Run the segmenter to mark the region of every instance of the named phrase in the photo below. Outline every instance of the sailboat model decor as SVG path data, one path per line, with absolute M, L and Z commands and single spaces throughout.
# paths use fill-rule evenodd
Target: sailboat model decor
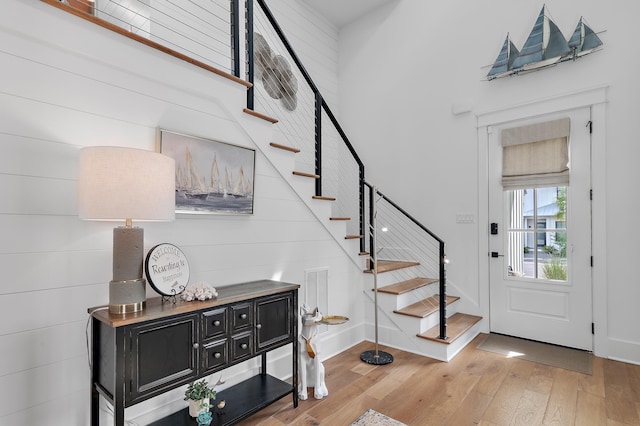
M 538 70 L 563 62 L 576 59 L 597 50 L 603 43 L 597 35 L 585 22 L 582 16 L 568 42 L 555 23 L 548 17 L 546 6 L 543 7 L 524 45 L 519 52 L 511 40 L 508 33 L 499 54 L 486 77 L 490 80 L 502 77 Z

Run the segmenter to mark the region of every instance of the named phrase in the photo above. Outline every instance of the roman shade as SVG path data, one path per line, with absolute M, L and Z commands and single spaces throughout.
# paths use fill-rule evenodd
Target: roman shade
M 562 119 L 502 130 L 501 139 L 503 149 L 502 172 L 502 184 L 504 189 L 518 189 L 551 186 L 561 186 L 569 184 L 569 164 L 568 143 L 570 127 L 570 118 Z

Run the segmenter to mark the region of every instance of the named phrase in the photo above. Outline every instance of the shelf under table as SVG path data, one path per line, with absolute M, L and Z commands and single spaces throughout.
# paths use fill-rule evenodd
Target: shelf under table
M 294 392 L 292 385 L 269 375 L 259 374 L 217 393 L 216 399 L 211 401 L 213 418 L 210 426 L 232 425 L 246 418 L 279 399 Z M 147 426 L 198 426 L 195 418 L 189 416 L 188 407 L 150 424 Z M 224 399 L 227 403 L 223 410 L 223 414 L 218 414 L 217 403 Z

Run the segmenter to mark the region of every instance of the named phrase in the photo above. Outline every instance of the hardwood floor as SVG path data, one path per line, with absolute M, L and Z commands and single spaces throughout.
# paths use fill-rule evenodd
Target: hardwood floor
M 476 348 L 485 335 L 480 335 L 453 360 L 446 363 L 386 347 L 379 347 L 394 356 L 394 362 L 385 366 L 372 366 L 361 361 L 358 356 L 364 351 L 374 349 L 374 343 L 364 342 L 324 362 L 329 396 L 316 401 L 310 388 L 310 399 L 300 402 L 297 409 L 293 409 L 291 398 L 287 397 L 242 422 L 241 426 L 320 425 L 340 426 L 348 425 L 365 411 L 370 408 L 410 425 L 422 426 L 429 425 L 588 425 L 601 426 L 640 425 L 640 366 L 594 357 L 592 376 L 483 351 Z

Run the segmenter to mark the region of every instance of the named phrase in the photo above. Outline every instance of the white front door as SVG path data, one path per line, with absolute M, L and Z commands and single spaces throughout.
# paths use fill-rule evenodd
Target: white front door
M 591 209 L 590 192 L 591 141 L 589 129 L 590 111 L 587 107 L 540 117 L 503 123 L 492 127 L 488 136 L 489 182 L 489 220 L 490 330 L 493 332 L 592 351 Z M 569 184 L 550 185 L 505 191 L 501 182 L 502 164 L 501 129 L 555 120 L 569 116 L 570 122 L 569 151 Z

